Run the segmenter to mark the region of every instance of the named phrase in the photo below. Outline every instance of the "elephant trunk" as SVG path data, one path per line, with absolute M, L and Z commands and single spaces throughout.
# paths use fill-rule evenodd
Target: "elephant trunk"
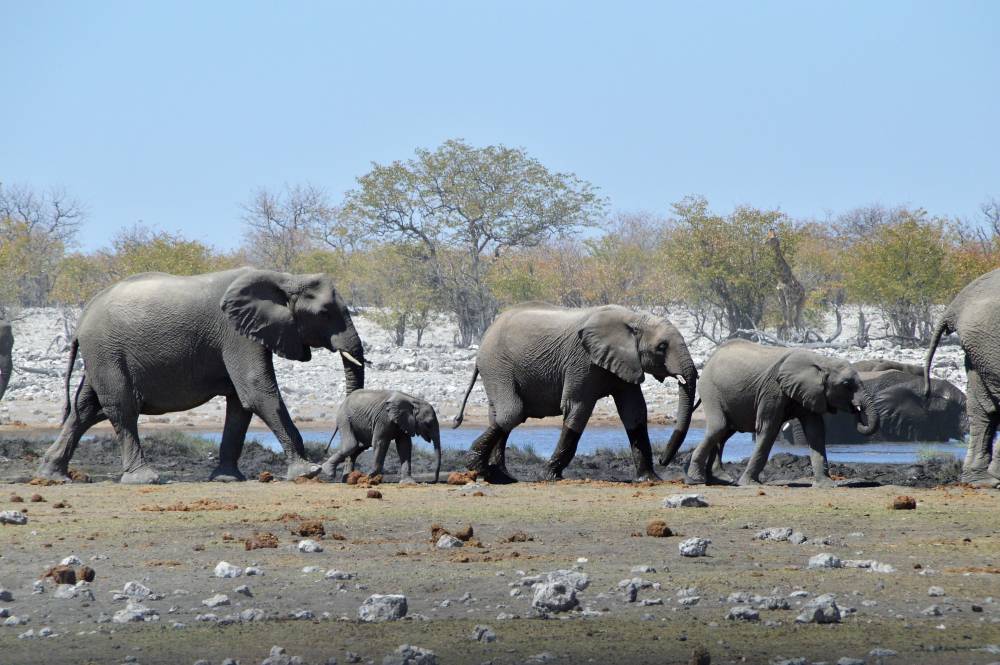
M 679 386 L 679 394 L 675 427 L 659 461 L 662 466 L 670 464 L 685 439 L 690 425 L 695 403 L 695 398 L 698 375 L 690 355 L 685 346 L 681 346 L 673 355 L 678 356 L 680 371 L 675 373 L 680 375 L 683 379 Z
M 856 410 L 855 415 L 857 422 L 856 428 L 858 433 L 864 436 L 870 436 L 878 430 L 879 424 L 879 416 L 870 395 L 866 389 L 862 387 L 857 394 Z
M 364 349 L 360 338 L 352 323 L 349 320 L 347 330 L 331 338 L 331 348 L 340 353 L 344 368 L 345 378 L 345 394 L 349 395 L 355 390 L 364 388 L 365 364 Z
M 8 358 L 0 362 L 0 400 L 3 397 L 10 381 L 12 374 L 12 361 Z
M 434 482 L 435 484 L 439 482 L 439 478 L 442 456 L 442 450 L 440 433 L 439 429 L 436 428 L 432 441 L 436 455 L 436 465 L 434 473 Z

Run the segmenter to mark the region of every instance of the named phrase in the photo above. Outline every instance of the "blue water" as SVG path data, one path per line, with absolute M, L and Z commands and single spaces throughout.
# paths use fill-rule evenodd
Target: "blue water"
M 911 463 L 918 461 L 920 456 L 930 450 L 941 456 L 964 457 L 966 446 L 961 441 L 920 443 L 910 442 L 827 445 L 830 462 Z M 523 448 L 530 447 L 540 456 L 547 457 L 554 451 L 560 432 L 559 427 L 523 426 L 512 431 L 508 444 Z M 628 442 L 624 429 L 608 427 L 589 427 L 584 431 L 578 446 L 578 454 L 592 453 L 601 448 L 628 450 Z M 444 448 L 465 449 L 484 431 L 479 427 L 463 427 L 456 430 L 448 429 L 442 430 L 442 444 Z M 748 457 L 753 447 L 751 434 L 737 433 L 728 440 L 723 455 L 724 461 L 739 461 Z M 254 440 L 271 449 L 281 450 L 272 432 L 253 431 L 247 434 L 247 440 Z M 661 426 L 649 429 L 654 448 L 662 448 L 674 428 Z M 780 439 L 773 445 L 772 454 L 785 452 L 797 455 L 808 455 L 808 448 L 785 445 Z M 681 450 L 692 449 L 703 439 L 703 430 L 691 428 Z M 327 443 L 330 432 L 302 430 L 305 441 Z M 216 441 L 221 439 L 221 432 L 197 432 L 201 436 Z M 431 447 L 418 438 L 415 444 Z M 334 450 L 339 444 L 339 437 L 334 443 Z

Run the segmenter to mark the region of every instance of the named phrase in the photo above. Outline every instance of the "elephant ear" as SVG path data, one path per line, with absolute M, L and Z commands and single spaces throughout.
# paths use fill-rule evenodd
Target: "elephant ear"
M 416 419 L 413 410 L 412 404 L 396 397 L 389 397 L 384 403 L 386 407 L 388 418 L 393 422 L 405 433 L 409 436 L 413 436 L 416 432 Z
M 778 364 L 776 377 L 783 393 L 809 410 L 814 413 L 826 413 L 828 409 L 826 394 L 826 386 L 828 374 L 828 370 L 817 363 L 816 358 L 812 354 L 805 352 L 791 352 Z
M 595 312 L 588 317 L 577 332 L 584 348 L 588 353 L 593 363 L 611 372 L 628 383 L 639 384 L 644 381 L 644 373 L 640 362 L 636 336 L 637 332 L 623 312 L 615 309 L 603 309 Z
M 302 341 L 294 315 L 289 295 L 285 288 L 289 276 L 270 271 L 252 270 L 237 278 L 223 295 L 220 304 L 230 323 L 240 334 L 254 340 L 278 355 L 291 360 L 308 361 L 311 357 L 311 351 Z

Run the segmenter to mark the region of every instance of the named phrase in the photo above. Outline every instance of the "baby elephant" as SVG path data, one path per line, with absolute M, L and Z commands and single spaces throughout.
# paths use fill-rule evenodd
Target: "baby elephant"
M 348 472 L 353 471 L 358 455 L 374 445 L 376 459 L 373 475 L 381 474 L 389 443 L 394 440 L 401 465 L 399 483 L 414 483 L 411 473 L 412 436 L 416 434 L 433 444 L 437 457 L 434 482 L 438 482 L 441 463 L 441 445 L 439 424 L 434 408 L 426 401 L 398 391 L 359 389 L 349 394 L 339 408 L 336 421 L 337 428 L 331 437 L 331 443 L 338 430 L 341 434 L 341 449 L 322 464 L 322 471 L 332 477 L 336 475 L 338 465 L 346 459 L 350 459 Z

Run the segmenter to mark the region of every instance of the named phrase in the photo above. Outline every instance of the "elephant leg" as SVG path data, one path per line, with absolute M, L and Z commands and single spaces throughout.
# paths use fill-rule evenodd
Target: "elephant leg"
M 813 415 L 809 416 L 803 416 L 798 419 L 801 425 L 804 436 L 810 448 L 810 456 L 814 477 L 813 487 L 834 487 L 835 484 L 829 474 L 825 442 L 826 437 L 824 421 L 821 415 Z
M 399 436 L 395 440 L 397 453 L 400 463 L 399 484 L 416 484 L 411 472 L 412 442 L 412 438 L 404 434 Z
M 356 462 L 356 457 L 365 449 L 356 439 L 349 423 L 345 422 L 340 429 L 341 437 L 341 444 L 339 450 L 325 460 L 321 466 L 321 470 L 328 477 L 336 479 L 337 468 L 343 461 L 349 460 L 348 468 L 342 480 L 346 480 L 346 476 L 355 470 Z
M 631 385 L 625 389 L 618 392 L 613 395 L 614 402 L 627 434 L 638 481 L 661 480 L 654 470 L 652 456 L 652 450 L 648 432 L 647 419 L 648 415 L 646 403 L 640 387 L 636 385 Z
M 491 458 L 493 450 L 497 443 L 509 436 L 509 430 L 505 430 L 498 424 L 492 424 L 473 442 L 467 455 L 466 462 L 468 470 L 477 472 L 478 476 L 490 482 L 500 484 L 508 483 L 516 480 L 505 474 L 502 475 L 496 472 L 497 467 L 490 466 L 489 462 Z
M 712 462 L 709 469 L 708 476 L 708 484 L 733 485 L 736 481 L 724 468 L 722 462 L 723 454 L 726 441 L 724 440 L 717 446 L 715 451 L 712 456 Z
M 243 408 L 239 400 L 235 395 L 227 396 L 227 410 L 220 448 L 219 463 L 210 476 L 210 480 L 223 482 L 242 481 L 246 478 L 238 469 L 238 462 L 241 455 L 247 430 L 252 417 L 252 412 Z
M 69 482 L 69 463 L 83 434 L 93 425 L 106 419 L 96 394 L 84 378 L 75 395 L 71 395 L 70 412 L 63 424 L 58 438 L 45 452 L 37 472 L 37 476 Z
M 782 423 L 781 419 L 758 416 L 757 423 L 757 430 L 755 434 L 755 448 L 745 469 L 738 482 L 739 485 L 757 485 L 761 484 L 759 476 L 767 461 L 774 442 L 780 430 Z
M 503 432 L 501 436 L 497 441 L 490 456 L 489 466 L 497 472 L 503 475 L 513 478 L 508 471 L 506 467 L 506 450 L 510 432 Z
M 562 472 L 574 458 L 579 440 L 592 412 L 594 404 L 588 401 L 572 401 L 564 416 L 563 425 L 557 445 L 547 465 L 544 478 L 548 480 L 562 480 Z
M 103 409 L 115 430 L 116 436 L 122 449 L 122 458 L 123 474 L 119 481 L 124 484 L 155 484 L 160 482 L 159 474 L 151 467 L 145 459 L 137 427 L 138 417 L 138 409 L 134 402 L 124 399 L 115 403 L 104 403 Z
M 709 471 L 715 459 L 721 459 L 722 451 L 726 442 L 734 432 L 725 422 L 723 418 L 710 418 L 706 425 L 705 435 L 702 441 L 693 452 L 685 472 L 685 483 L 690 484 L 708 484 L 712 477 Z
M 997 478 L 990 474 L 990 463 L 993 451 L 993 443 L 997 428 L 997 414 L 995 406 L 978 371 L 967 367 L 968 387 L 967 410 L 970 434 L 968 446 L 961 477 L 962 481 L 978 487 L 995 487 L 998 483 Z
M 253 409 L 254 413 L 260 417 L 276 436 L 284 451 L 288 465 L 285 479 L 291 480 L 297 477 L 314 477 L 320 473 L 322 467 L 305 459 L 305 451 L 301 435 L 292 420 L 283 401 L 280 397 L 275 386 L 275 391 L 260 398 L 258 405 Z
M 388 435 L 377 435 L 373 442 L 375 451 L 375 464 L 371 475 L 374 476 L 383 474 L 384 461 L 388 451 L 389 445 L 392 440 Z

